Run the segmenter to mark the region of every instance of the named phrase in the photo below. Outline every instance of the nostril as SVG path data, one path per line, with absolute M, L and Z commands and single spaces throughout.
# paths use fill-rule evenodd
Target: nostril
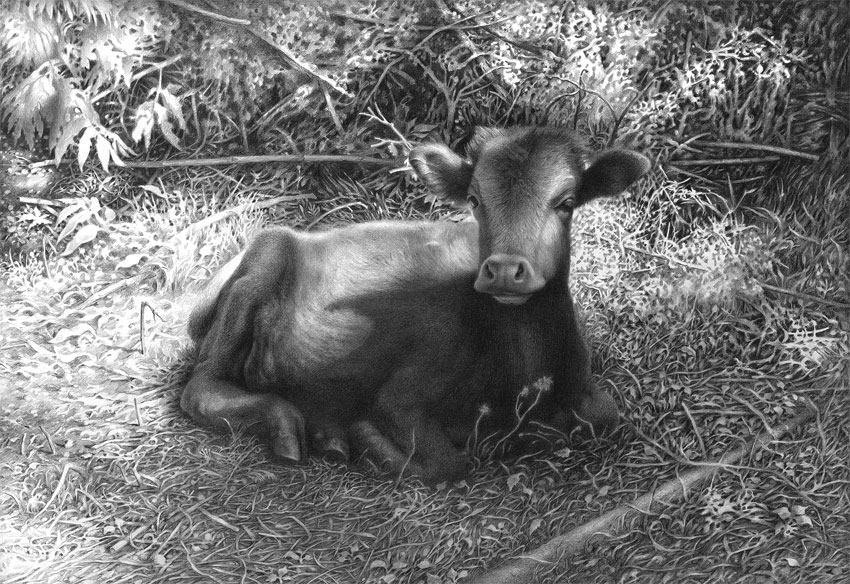
M 489 262 L 484 263 L 485 275 L 487 279 L 492 281 L 496 279 L 496 275 L 494 271 L 493 271 Z
M 515 280 L 520 282 L 523 278 L 525 273 L 525 269 L 523 263 L 519 263 L 515 272 Z

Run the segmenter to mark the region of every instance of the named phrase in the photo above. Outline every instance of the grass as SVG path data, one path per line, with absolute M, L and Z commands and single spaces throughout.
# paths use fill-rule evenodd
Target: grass
M 247 436 L 215 434 L 194 426 L 176 406 L 190 357 L 185 322 L 200 281 L 262 223 L 258 213 L 228 217 L 197 232 L 189 228 L 189 215 L 154 206 L 137 208 L 133 222 L 116 224 L 108 240 L 70 256 L 9 266 L 1 323 L 4 366 L 0 374 L 11 389 L 2 396 L 0 566 L 6 582 L 459 582 L 652 490 L 696 464 L 712 460 L 789 417 L 810 399 L 820 411 L 815 422 L 759 451 L 677 503 L 625 525 L 620 532 L 537 574 L 539 582 L 685 581 L 696 582 L 832 582 L 850 576 L 850 442 L 848 434 L 848 329 L 839 309 L 759 287 L 759 282 L 825 282 L 836 276 L 813 264 L 806 273 L 785 274 L 777 259 L 796 236 L 707 206 L 686 222 L 667 215 L 682 209 L 650 200 L 679 194 L 674 183 L 663 190 L 646 184 L 625 200 L 595 202 L 575 218 L 574 290 L 585 315 L 599 383 L 621 404 L 625 423 L 615 435 L 581 442 L 555 437 L 554 450 L 500 462 L 479 458 L 468 480 L 435 489 L 376 477 L 367 471 L 315 461 L 293 468 L 270 463 L 265 446 Z M 400 202 L 399 194 L 360 205 L 346 205 L 362 195 L 357 191 L 331 200 L 292 199 L 269 211 L 275 219 L 303 225 L 361 220 L 382 215 L 431 215 L 428 206 Z M 90 293 L 138 273 L 139 279 L 83 309 L 74 309 Z M 127 269 L 115 268 L 128 252 L 143 250 L 150 255 Z M 218 206 L 234 207 L 252 196 L 247 190 Z M 196 186 L 214 190 L 215 174 L 197 178 Z M 689 232 L 658 230 L 658 225 L 686 225 Z M 194 193 L 166 191 L 166 196 L 189 201 Z
M 597 380 L 620 404 L 624 423 L 614 435 L 583 441 L 547 434 L 553 448 L 509 460 L 490 460 L 484 448 L 467 480 L 435 488 L 376 477 L 367 470 L 314 461 L 295 467 L 272 463 L 264 445 L 247 436 L 216 434 L 195 426 L 178 409 L 178 398 L 191 361 L 185 321 L 204 280 L 266 222 L 311 229 L 382 218 L 458 218 L 458 213 L 439 208 L 404 174 L 333 166 L 185 168 L 103 177 L 91 169 L 49 179 L 62 197 L 108 203 L 118 216 L 98 215 L 99 236 L 65 257 L 55 222 L 65 203 L 45 199 L 5 218 L 3 225 L 26 254 L 4 262 L 0 288 L 0 564 L 0 581 L 12 583 L 200 582 L 445 584 L 465 581 L 658 488 L 792 418 L 804 405 L 817 407 L 816 420 L 754 452 L 675 502 L 626 522 L 616 532 L 537 572 L 536 582 L 778 582 L 829 583 L 850 580 L 850 257 L 847 151 L 846 43 L 832 42 L 847 16 L 816 4 L 801 12 L 794 3 L 714 5 L 612 2 L 568 11 L 552 3 L 466 2 L 442 11 L 437 27 L 401 22 L 402 35 L 385 20 L 357 20 L 392 57 L 352 64 L 354 99 L 337 103 L 345 132 L 337 132 L 323 100 L 290 112 L 284 99 L 251 127 L 268 152 L 364 152 L 396 157 L 405 139 L 458 138 L 468 123 L 570 123 L 599 146 L 614 133 L 652 155 L 660 167 L 629 196 L 584 207 L 574 219 L 573 291 L 587 324 Z M 703 144 L 702 140 L 770 143 L 821 156 L 767 164 L 716 165 L 716 160 L 760 154 Z M 186 152 L 221 154 L 237 125 L 184 135 Z M 789 59 L 765 56 L 771 66 L 795 69 L 770 81 L 748 66 L 729 77 L 759 49 L 790 48 Z M 241 119 L 222 110 L 229 97 L 207 84 L 209 107 L 222 121 Z M 212 41 L 228 47 L 233 33 L 226 28 Z M 290 197 L 262 211 L 245 205 Z M 189 75 L 184 87 L 204 91 L 203 82 Z

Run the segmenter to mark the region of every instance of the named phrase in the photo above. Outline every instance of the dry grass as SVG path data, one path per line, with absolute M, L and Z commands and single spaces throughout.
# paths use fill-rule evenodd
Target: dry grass
M 92 253 L 75 260 L 49 260 L 50 279 L 39 264 L 12 268 L 4 296 L 15 302 L 3 316 L 4 354 L 19 363 L 0 370 L 12 389 L 3 398 L 3 511 L 0 565 L 7 582 L 455 582 L 496 564 L 650 490 L 693 465 L 713 459 L 790 416 L 801 401 L 813 400 L 820 412 L 817 422 L 733 468 L 678 504 L 626 526 L 621 534 L 539 574 L 540 582 L 684 581 L 701 582 L 834 581 L 850 575 L 850 490 L 847 369 L 848 332 L 834 309 L 763 291 L 757 283 L 772 272 L 765 267 L 776 254 L 777 231 L 742 227 L 737 219 L 712 210 L 691 221 L 688 237 L 635 238 L 628 235 L 641 220 L 641 195 L 656 190 L 639 190 L 630 200 L 595 203 L 577 216 L 574 286 L 587 318 L 600 383 L 621 403 L 626 423 L 614 436 L 578 443 L 554 437 L 554 450 L 500 463 L 480 459 L 467 481 L 437 489 L 377 478 L 368 472 L 316 462 L 293 468 L 270 463 L 265 446 L 248 437 L 217 435 L 195 427 L 178 411 L 177 400 L 186 369 L 188 344 L 183 331 L 192 295 L 182 294 L 256 225 L 255 217 L 229 218 L 196 235 L 181 221 L 169 229 L 186 235 L 176 244 L 160 247 L 157 262 L 138 265 L 144 283 L 158 283 L 158 291 L 113 294 L 79 313 L 70 307 L 107 281 L 118 256 Z M 324 221 L 361 220 L 353 206 L 334 211 L 350 200 L 292 201 L 276 210 L 277 216 L 300 213 L 304 224 L 324 214 Z M 167 242 L 167 215 L 150 208 L 138 214 L 140 225 L 115 236 L 117 250 L 159 225 Z M 143 300 L 156 312 L 144 311 L 145 354 L 139 353 L 139 317 Z M 395 212 L 404 206 L 391 200 L 385 204 Z
M 0 281 L 0 553 L 0 580 L 11 583 L 254 582 L 259 584 L 360 582 L 446 584 L 463 580 L 644 494 L 791 417 L 802 402 L 817 406 L 817 421 L 751 456 L 675 504 L 623 526 L 621 532 L 539 572 L 539 582 L 838 582 L 850 580 L 850 258 L 846 115 L 832 110 L 847 97 L 822 86 L 809 95 L 783 94 L 799 114 L 779 145 L 827 149 L 820 162 L 699 167 L 693 161 L 741 154 L 688 143 L 730 107 L 744 118 L 763 106 L 746 88 L 727 97 L 730 103 L 679 112 L 678 63 L 726 68 L 726 62 L 676 36 L 688 27 L 642 30 L 684 10 L 706 11 L 705 26 L 723 21 L 718 8 L 681 4 L 602 10 L 612 17 L 593 21 L 591 11 L 504 20 L 468 1 L 469 27 L 445 10 L 446 27 L 422 29 L 429 42 L 400 46 L 391 59 L 363 70 L 354 101 L 339 106 L 346 134 L 337 134 L 328 112 L 274 110 L 260 126 L 277 135 L 266 147 L 288 153 L 292 135 L 303 152 L 350 147 L 395 157 L 399 133 L 414 141 L 436 136 L 459 140 L 455 123 L 573 123 L 596 144 L 607 142 L 614 122 L 600 97 L 608 96 L 625 116 L 628 71 L 652 71 L 619 133 L 650 145 L 658 161 L 680 160 L 680 168 L 662 168 L 624 200 L 599 202 L 582 209 L 574 222 L 573 290 L 586 319 L 598 381 L 622 407 L 624 425 L 612 436 L 580 442 L 551 435 L 552 449 L 496 463 L 481 456 L 468 480 L 436 489 L 379 478 L 365 470 L 316 462 L 290 468 L 269 462 L 265 446 L 248 437 L 215 434 L 196 427 L 178 410 L 177 401 L 189 362 L 185 322 L 198 286 L 266 221 L 313 229 L 369 219 L 446 217 L 406 175 L 342 167 L 171 169 L 148 177 L 158 192 L 139 190 L 136 176 L 71 175 L 58 185 L 64 196 L 112 198 L 120 216 L 96 241 L 65 259 L 37 244 L 22 262 L 7 265 Z M 591 45 L 616 24 L 625 36 L 622 62 L 592 51 L 572 50 L 551 62 L 536 52 L 555 21 L 578 48 Z M 818 11 L 798 20 L 812 29 L 807 50 L 822 59 L 829 82 L 847 67 L 839 46 L 814 29 L 831 20 Z M 220 212 L 283 195 L 293 197 L 265 211 L 224 217 Z M 574 80 L 548 81 L 596 67 L 596 93 L 578 91 Z M 397 128 L 360 113 L 379 103 Z M 508 3 L 510 14 L 541 9 L 540 3 Z M 785 1 L 777 9 L 795 23 L 798 10 Z M 718 88 L 713 83 L 691 89 L 706 97 Z M 820 79 L 821 62 L 800 72 Z M 394 46 L 397 36 L 382 23 L 385 41 Z M 191 226 L 213 215 L 222 219 L 199 229 Z M 766 125 L 744 139 L 771 137 Z M 756 47 L 755 33 L 741 46 Z

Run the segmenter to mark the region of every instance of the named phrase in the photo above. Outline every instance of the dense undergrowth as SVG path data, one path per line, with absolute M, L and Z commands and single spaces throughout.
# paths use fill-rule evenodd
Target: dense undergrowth
M 543 2 L 438 2 L 207 3 L 205 8 L 253 22 L 249 30 L 165 3 L 72 1 L 7 4 L 3 12 L 0 117 L 30 151 L 10 163 L 3 189 L 0 375 L 9 388 L 0 398 L 2 476 L 0 572 L 9 582 L 460 582 L 477 570 L 518 554 L 774 427 L 810 401 L 820 412 L 815 422 L 752 456 L 677 503 L 539 574 L 543 582 L 832 582 L 850 578 L 850 453 L 848 381 L 850 274 L 850 60 L 846 35 L 850 12 L 846 2 Z M 565 124 L 586 138 L 590 151 L 612 144 L 636 147 L 653 158 L 654 172 L 623 198 L 591 204 L 576 216 L 573 288 L 586 322 L 598 381 L 622 405 L 624 425 L 614 436 L 583 442 L 556 441 L 555 450 L 497 464 L 482 457 L 468 481 L 434 490 L 316 462 L 292 469 L 271 464 L 262 445 L 245 436 L 217 436 L 188 424 L 175 406 L 190 349 L 184 331 L 193 296 L 206 278 L 263 225 L 275 222 L 309 229 L 380 218 L 445 218 L 459 213 L 435 205 L 409 173 L 352 164 L 236 164 L 221 166 L 119 168 L 125 162 L 263 154 L 363 154 L 402 162 L 409 143 L 438 139 L 461 147 L 472 124 Z M 31 162 L 51 157 L 64 159 L 48 190 L 18 193 L 12 178 L 45 170 Z

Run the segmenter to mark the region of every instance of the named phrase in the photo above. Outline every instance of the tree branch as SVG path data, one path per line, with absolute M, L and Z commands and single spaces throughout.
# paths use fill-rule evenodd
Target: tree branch
M 336 155 L 283 154 L 279 155 L 241 155 L 221 157 L 190 159 L 178 159 L 158 161 L 128 161 L 124 163 L 124 167 L 131 168 L 146 168 L 150 169 L 201 166 L 215 166 L 241 164 L 270 163 L 289 164 L 319 164 L 323 163 L 338 164 L 357 164 L 390 167 L 401 167 L 405 164 L 403 158 L 379 158 L 360 155 Z
M 686 495 L 688 490 L 696 488 L 722 470 L 736 464 L 749 453 L 759 450 L 813 419 L 818 411 L 810 406 L 788 422 L 758 436 L 748 444 L 725 454 L 719 460 L 693 469 L 660 486 L 657 490 L 645 493 L 629 504 L 623 504 L 595 519 L 550 540 L 531 552 L 524 554 L 492 571 L 486 572 L 473 579 L 469 584 L 519 584 L 532 581 L 536 570 L 548 568 L 581 551 L 591 540 L 612 536 L 621 530 L 625 523 L 642 515 L 656 512 L 659 507 L 677 502 Z

